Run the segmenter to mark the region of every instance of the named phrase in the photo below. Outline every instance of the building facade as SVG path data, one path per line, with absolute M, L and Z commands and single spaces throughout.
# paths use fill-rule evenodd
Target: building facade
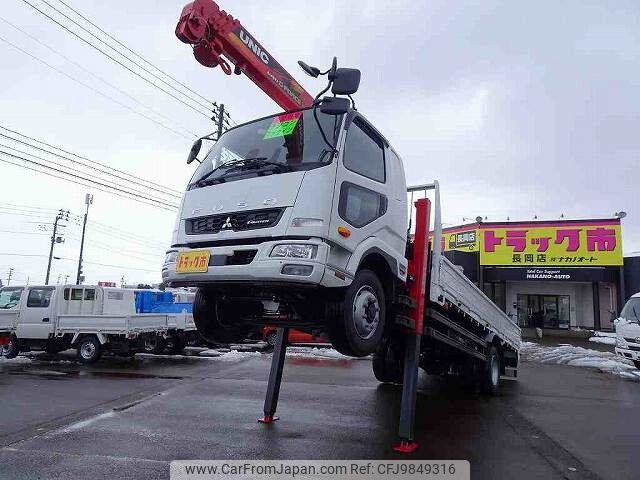
M 491 299 L 521 326 L 560 329 L 590 328 L 601 329 L 613 329 L 613 322 L 626 299 L 620 219 L 608 219 L 487 223 L 478 223 L 443 229 L 443 253 L 488 295 Z

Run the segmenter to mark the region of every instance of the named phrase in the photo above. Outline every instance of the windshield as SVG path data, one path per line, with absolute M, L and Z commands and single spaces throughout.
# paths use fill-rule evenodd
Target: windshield
M 325 165 L 331 162 L 333 149 L 341 121 L 341 116 L 331 116 L 324 114 L 318 109 L 310 109 L 276 115 L 240 126 L 225 133 L 211 149 L 192 177 L 189 188 L 197 188 L 212 184 L 268 174 L 276 174 L 299 170 L 305 170 Z M 329 144 L 322 137 L 323 131 Z
M 631 298 L 625 305 L 620 315 L 620 317 L 624 319 L 629 322 L 636 322 L 640 323 L 640 298 Z
M 0 309 L 8 309 L 15 308 L 18 306 L 23 288 L 21 287 L 7 287 L 0 289 Z

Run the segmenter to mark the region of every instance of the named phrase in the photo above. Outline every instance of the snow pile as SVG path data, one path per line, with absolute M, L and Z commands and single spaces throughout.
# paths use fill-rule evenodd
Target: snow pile
M 225 352 L 215 349 L 210 349 L 199 352 L 198 356 L 203 357 L 207 357 L 213 359 L 219 360 L 225 362 L 234 362 L 243 360 L 251 358 L 259 357 L 262 353 L 255 351 L 237 351 L 239 350 L 223 351 Z
M 287 357 L 315 357 L 332 359 L 336 359 L 340 360 L 345 359 L 353 360 L 355 358 L 343 355 L 335 350 L 331 348 L 313 347 L 287 347 Z
M 0 355 L 0 365 L 17 364 L 22 364 L 31 363 L 31 358 L 29 358 L 21 356 L 16 357 L 12 359 L 6 359 L 4 356 Z
M 601 336 L 596 336 L 588 338 L 590 342 L 603 344 L 610 345 L 615 345 L 616 341 L 615 337 Z
M 614 353 L 597 351 L 567 344 L 563 344 L 553 347 L 542 346 L 538 344 L 530 342 L 522 342 L 521 353 L 522 359 L 525 361 L 555 364 L 563 364 L 571 366 L 596 368 L 603 372 L 613 374 L 626 379 L 640 381 L 640 371 L 635 368 L 631 362 L 615 355 Z
M 609 345 L 615 345 L 616 341 L 616 332 L 610 332 L 594 331 L 593 336 L 589 338 L 590 343 L 591 342 Z

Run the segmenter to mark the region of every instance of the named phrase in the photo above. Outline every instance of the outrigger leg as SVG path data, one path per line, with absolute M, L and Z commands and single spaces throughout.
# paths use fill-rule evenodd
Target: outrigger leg
M 264 416 L 257 421 L 264 424 L 269 424 L 279 419 L 279 417 L 275 416 L 279 395 L 285 358 L 288 339 L 289 327 L 277 328 L 277 338 L 275 343 L 270 372 L 264 406 Z
M 393 446 L 393 450 L 400 453 L 410 453 L 416 450 L 418 445 L 414 438 L 415 411 L 416 409 L 417 387 L 421 336 L 411 333 L 406 335 L 403 381 L 403 387 L 399 425 L 399 443 Z

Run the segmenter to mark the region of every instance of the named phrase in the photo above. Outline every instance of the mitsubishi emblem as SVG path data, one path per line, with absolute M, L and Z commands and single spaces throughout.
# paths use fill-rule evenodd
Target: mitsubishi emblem
M 221 228 L 223 229 L 227 229 L 232 228 L 231 218 L 229 217 L 228 216 Z

